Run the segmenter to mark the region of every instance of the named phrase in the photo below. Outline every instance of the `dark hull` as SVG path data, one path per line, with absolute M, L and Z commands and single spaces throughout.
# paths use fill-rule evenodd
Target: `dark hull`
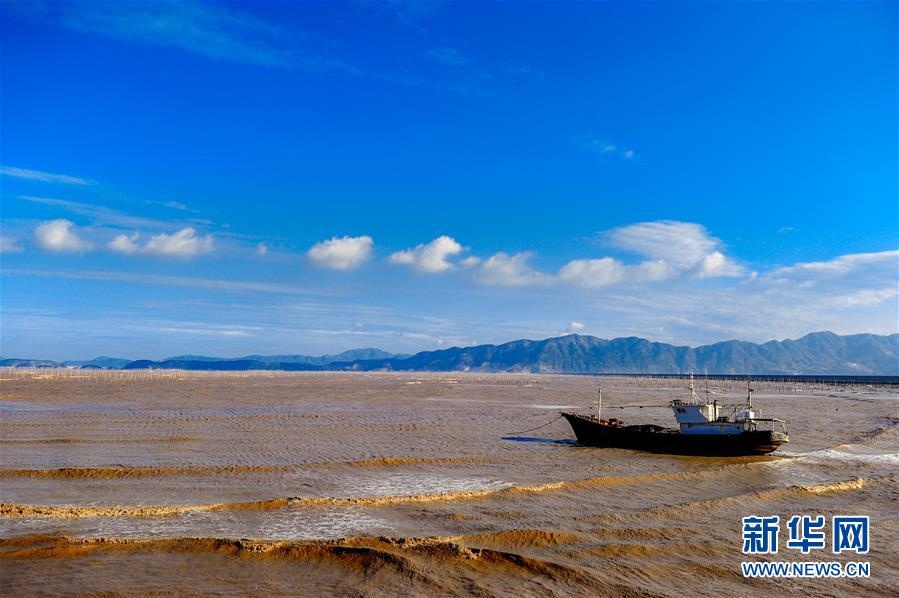
M 677 430 L 653 426 L 626 426 L 618 427 L 602 424 L 592 418 L 572 413 L 561 413 L 571 425 L 579 443 L 592 446 L 612 448 L 620 448 L 668 454 L 719 456 L 760 455 L 771 453 L 788 440 L 785 434 L 772 431 L 749 431 L 738 434 L 727 435 L 682 434 Z

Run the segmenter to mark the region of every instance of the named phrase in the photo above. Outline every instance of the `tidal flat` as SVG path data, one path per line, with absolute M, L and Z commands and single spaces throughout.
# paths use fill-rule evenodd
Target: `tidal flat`
M 732 458 L 670 456 L 578 446 L 565 420 L 553 420 L 561 409 L 588 409 L 602 388 L 604 417 L 616 416 L 628 423 L 674 424 L 668 401 L 686 396 L 686 381 L 672 378 L 459 373 L 120 372 L 5 370 L 0 395 L 0 589 L 5 595 L 239 593 L 371 595 L 682 595 L 695 592 L 733 596 L 759 592 L 819 595 L 897 595 L 899 586 L 899 398 L 896 387 L 859 384 L 755 381 L 754 403 L 763 416 L 786 419 L 791 442 L 769 456 Z M 793 514 L 871 516 L 871 551 L 866 555 L 789 551 L 755 560 L 869 561 L 870 578 L 747 580 L 741 574 L 741 517 L 778 514 L 784 522 Z M 723 401 L 740 402 L 745 396 L 744 382 L 711 380 L 707 390 Z

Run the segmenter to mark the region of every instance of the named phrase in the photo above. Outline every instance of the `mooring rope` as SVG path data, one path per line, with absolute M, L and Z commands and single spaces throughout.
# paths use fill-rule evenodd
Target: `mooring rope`
M 526 430 L 515 432 L 509 432 L 503 434 L 507 435 L 515 435 L 533 431 L 547 426 L 562 418 L 564 415 L 560 415 L 552 420 L 542 425 Z

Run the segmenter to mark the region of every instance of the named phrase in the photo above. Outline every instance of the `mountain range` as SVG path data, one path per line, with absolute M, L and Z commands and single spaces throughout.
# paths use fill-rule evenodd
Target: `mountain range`
M 334 355 L 315 356 L 295 355 L 252 355 L 231 359 L 190 355 L 178 356 L 159 361 L 147 360 L 132 361 L 107 357 L 81 362 L 55 362 L 43 360 L 0 359 L 0 366 L 37 367 L 59 367 L 68 366 L 137 369 L 240 370 L 343 371 L 453 371 L 564 373 L 674 374 L 691 372 L 716 374 L 819 375 L 899 375 L 899 334 L 885 335 L 861 334 L 840 336 L 831 332 L 816 332 L 795 340 L 769 341 L 761 344 L 732 340 L 697 347 L 679 346 L 633 337 L 607 339 L 575 334 L 541 340 L 519 340 L 497 345 L 490 344 L 420 352 L 413 355 L 393 355 L 379 349 L 357 349 Z
M 649 341 L 635 336 L 610 340 L 575 334 L 541 340 L 520 340 L 498 345 L 488 345 L 423 352 L 404 359 L 370 360 L 348 364 L 332 363 L 331 368 L 374 370 L 453 371 L 460 370 L 551 373 L 673 374 L 691 372 L 718 374 L 742 374 L 747 373 L 797 375 L 899 375 L 899 333 L 887 336 L 868 334 L 842 336 L 829 332 L 820 332 L 807 335 L 797 340 L 771 341 L 762 344 L 733 340 L 693 348 Z

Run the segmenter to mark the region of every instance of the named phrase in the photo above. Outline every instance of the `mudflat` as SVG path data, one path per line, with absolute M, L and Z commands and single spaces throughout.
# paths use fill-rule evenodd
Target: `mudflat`
M 756 381 L 754 401 L 762 416 L 786 419 L 791 442 L 770 456 L 739 458 L 682 457 L 578 446 L 565 420 L 552 421 L 561 409 L 588 408 L 602 387 L 604 414 L 633 423 L 674 424 L 667 402 L 685 395 L 683 379 L 496 374 L 96 372 L 3 371 L 0 398 L 0 589 L 4 594 L 238 592 L 372 594 L 570 594 L 679 595 L 697 591 L 743 596 L 751 591 L 895 595 L 899 590 L 899 398 L 894 387 Z M 871 552 L 866 555 L 789 551 L 769 560 L 866 560 L 871 566 L 870 578 L 763 580 L 742 577 L 741 517 L 778 514 L 783 522 L 793 514 L 871 516 Z M 722 401 L 743 401 L 745 383 L 712 380 L 708 388 Z

